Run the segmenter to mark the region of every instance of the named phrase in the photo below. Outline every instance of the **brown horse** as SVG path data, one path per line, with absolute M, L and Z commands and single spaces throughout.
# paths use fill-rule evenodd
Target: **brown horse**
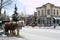
M 5 25 L 4 29 L 5 27 L 5 34 L 8 34 L 8 30 L 10 30 L 11 29 L 10 24 L 9 22 L 6 22 Z
M 6 22 L 5 25 L 5 34 L 9 35 L 7 34 L 9 34 L 9 30 L 10 30 L 10 34 L 13 35 L 15 35 L 15 29 L 19 28 L 18 27 L 18 26 L 17 22 L 13 23 L 14 22 L 9 23 L 11 22 Z

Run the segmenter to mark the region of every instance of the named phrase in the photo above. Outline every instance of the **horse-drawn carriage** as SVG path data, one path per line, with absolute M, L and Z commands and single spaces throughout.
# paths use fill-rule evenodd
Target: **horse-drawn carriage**
M 23 24 L 22 26 L 21 23 L 22 22 L 17 21 L 19 22 L 15 22 L 5 21 L 4 26 L 4 33 L 7 35 L 16 35 L 15 29 L 16 30 L 17 28 L 18 31 L 17 30 L 17 35 L 19 35 L 19 30 L 18 29 L 22 29 Z

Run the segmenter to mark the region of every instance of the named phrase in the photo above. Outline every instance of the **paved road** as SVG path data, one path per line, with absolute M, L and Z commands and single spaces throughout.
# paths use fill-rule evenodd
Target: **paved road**
M 50 29 L 45 29 L 33 28 L 28 28 L 26 27 L 21 30 L 20 31 L 20 36 L 18 37 L 10 37 L 4 36 L 0 36 L 0 40 L 60 40 L 60 30 Z

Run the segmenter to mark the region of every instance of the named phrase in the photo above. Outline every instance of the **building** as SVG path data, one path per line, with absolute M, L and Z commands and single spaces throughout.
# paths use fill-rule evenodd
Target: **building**
M 33 15 L 28 15 L 30 16 L 26 17 L 26 25 L 30 26 L 29 25 L 31 26 L 32 22 L 32 19 Z
M 53 26 L 54 24 L 59 25 L 60 23 L 59 19 L 60 21 L 60 7 L 53 5 L 55 4 L 48 3 L 46 4 L 42 5 L 44 6 L 38 7 L 36 8 L 37 12 L 37 21 L 38 19 L 37 24 L 40 26 Z M 54 19 L 55 19 L 55 20 L 54 21 Z
M 32 21 L 35 27 L 36 25 L 37 27 L 37 12 L 34 12 L 34 16 L 32 17 Z

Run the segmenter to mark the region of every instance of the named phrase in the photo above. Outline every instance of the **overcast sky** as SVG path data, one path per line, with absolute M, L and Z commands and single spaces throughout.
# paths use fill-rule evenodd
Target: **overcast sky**
M 29 14 L 30 15 L 34 13 L 35 10 L 36 12 L 36 7 L 40 7 L 45 4 L 47 3 L 51 3 L 57 6 L 60 6 L 60 0 L 13 0 L 13 3 L 8 7 L 10 8 L 5 8 L 5 10 L 6 10 L 8 15 L 9 15 L 13 14 L 14 10 L 14 6 L 15 2 L 18 8 L 18 13 L 21 14 L 20 12 L 23 11 L 25 15 L 26 13 L 28 15 Z

